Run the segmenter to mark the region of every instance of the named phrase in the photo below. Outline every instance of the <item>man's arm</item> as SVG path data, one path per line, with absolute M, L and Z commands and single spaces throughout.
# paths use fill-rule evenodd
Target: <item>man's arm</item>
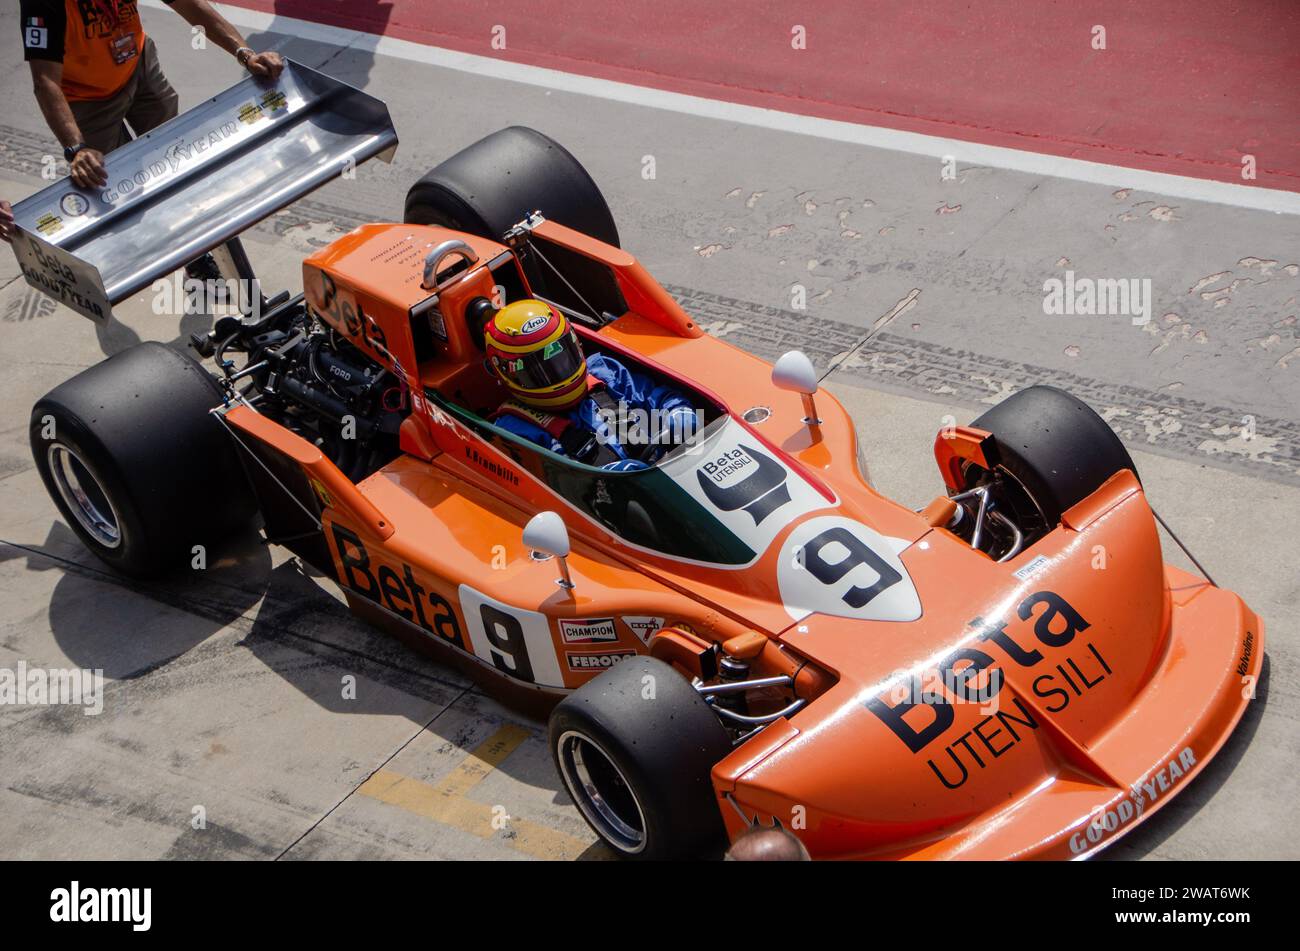
M 61 86 L 63 63 L 32 58 L 29 62 L 32 75 L 35 95 L 46 122 L 62 146 L 66 148 L 82 144 L 81 133 Z M 74 157 L 70 164 L 69 175 L 77 186 L 85 188 L 102 186 L 108 181 L 102 153 L 90 148 L 82 148 Z
M 15 222 L 10 203 L 4 200 L 0 200 L 0 239 L 6 242 L 10 242 L 14 233 Z
M 173 0 L 171 7 L 192 25 L 200 27 L 206 36 L 221 48 L 235 56 L 248 71 L 255 76 L 274 79 L 279 76 L 284 64 L 280 56 L 273 52 L 258 53 L 249 48 L 241 34 L 205 0 Z
M 25 59 L 31 68 L 34 90 L 40 108 L 51 130 L 64 148 L 82 144 L 81 134 L 61 86 L 65 48 L 66 9 L 61 0 L 20 0 L 20 15 Z M 107 182 L 102 153 L 83 148 L 75 157 L 70 167 L 70 175 L 76 185 L 89 188 Z

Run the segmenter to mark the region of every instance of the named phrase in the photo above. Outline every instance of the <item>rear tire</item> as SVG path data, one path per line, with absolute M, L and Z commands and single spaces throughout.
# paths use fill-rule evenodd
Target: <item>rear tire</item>
M 651 860 L 693 857 L 724 842 L 724 829 L 710 777 L 712 767 L 732 751 L 731 739 L 713 711 L 681 674 L 665 663 L 643 655 L 623 660 L 557 704 L 550 717 L 549 742 L 561 779 L 591 828 L 622 857 Z M 646 684 L 653 684 L 654 699 L 645 699 Z
M 1120 470 L 1137 471 L 1123 443 L 1106 422 L 1086 404 L 1065 391 L 1040 384 L 1018 392 L 972 421 L 971 426 L 992 432 L 997 447 L 998 465 L 1015 479 L 1036 504 L 1048 530 L 1058 524 L 1063 512 L 1087 497 Z
M 499 241 L 507 230 L 537 209 L 545 217 L 618 248 L 618 232 L 610 209 L 594 180 L 572 154 L 546 135 L 520 125 L 494 132 L 442 162 L 412 186 L 406 198 L 404 222 L 418 224 L 433 224 Z
M 215 381 L 193 360 L 161 344 L 149 341 L 124 351 L 66 381 L 38 401 L 32 411 L 29 434 L 34 460 L 49 494 L 71 528 L 94 554 L 117 570 L 135 576 L 153 576 L 191 565 L 196 544 L 210 555 L 214 547 L 251 521 L 257 507 L 231 438 L 208 410 L 220 404 L 223 396 Z

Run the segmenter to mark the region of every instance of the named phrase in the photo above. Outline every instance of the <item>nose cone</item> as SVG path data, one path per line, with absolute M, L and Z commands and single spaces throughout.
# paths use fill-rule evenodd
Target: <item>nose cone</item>
M 1169 606 L 1157 537 L 1146 504 L 1137 492 L 1083 531 L 1060 530 L 1008 564 L 996 564 L 947 533 L 933 532 L 903 552 L 900 562 L 919 593 L 919 616 L 904 622 L 810 615 L 784 632 L 783 641 L 839 676 L 838 684 L 790 720 L 797 732 L 772 753 L 735 774 L 737 798 L 757 809 L 801 803 L 821 817 L 817 833 L 841 851 L 883 852 L 927 839 L 1001 809 L 1045 783 L 1106 781 L 1109 773 L 1088 752 L 1124 715 L 1148 681 L 1166 643 Z

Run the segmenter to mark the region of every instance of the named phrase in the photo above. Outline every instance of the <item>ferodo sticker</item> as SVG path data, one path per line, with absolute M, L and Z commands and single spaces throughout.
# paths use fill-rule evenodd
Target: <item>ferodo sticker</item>
M 561 619 L 557 621 L 564 643 L 584 643 L 618 641 L 618 636 L 613 617 L 602 618 L 569 620 L 571 619 Z
M 841 516 L 821 516 L 796 526 L 784 543 L 777 569 L 779 591 L 787 613 L 797 622 L 814 613 L 865 620 L 908 622 L 921 617 L 920 598 L 898 555 L 910 543 L 903 539 L 886 537 L 863 524 Z
M 620 661 L 636 656 L 636 651 L 616 650 L 577 653 L 573 652 L 565 653 L 569 670 L 576 672 L 602 671 L 613 666 Z
M 516 607 L 496 600 L 463 583 L 459 588 L 459 597 L 474 654 L 511 677 L 542 686 L 563 688 L 564 684 L 547 616 L 539 612 Z
M 716 435 L 698 446 L 670 457 L 660 466 L 676 483 L 752 550 L 762 554 L 784 528 L 803 515 L 816 510 L 830 508 L 833 504 L 797 472 L 788 466 L 736 421 L 729 419 Z

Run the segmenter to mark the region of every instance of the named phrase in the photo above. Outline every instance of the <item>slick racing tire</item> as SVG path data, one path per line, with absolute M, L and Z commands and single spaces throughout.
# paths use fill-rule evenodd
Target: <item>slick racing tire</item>
M 567 149 L 538 131 L 514 125 L 491 134 L 443 161 L 411 187 L 406 198 L 404 219 L 405 223 L 438 225 L 500 241 L 507 230 L 537 209 L 544 217 L 617 247 L 619 239 L 613 216 L 595 181 Z
M 135 576 L 155 576 L 190 566 L 198 544 L 210 558 L 213 547 L 250 522 L 257 508 L 232 439 L 209 411 L 223 399 L 216 382 L 193 360 L 161 344 L 149 341 L 132 347 L 78 374 L 41 398 L 32 409 L 29 437 L 34 459 L 47 490 L 68 525 L 92 552 L 116 570 Z
M 650 860 L 694 857 L 724 842 L 724 828 L 710 777 L 711 768 L 732 750 L 731 740 L 718 718 L 682 675 L 660 660 L 641 656 L 624 660 L 569 695 L 553 710 L 549 723 L 549 744 L 563 783 L 589 825 L 619 856 Z
M 992 432 L 996 446 L 999 467 L 1012 476 L 1032 499 L 1048 529 L 1057 525 L 1065 511 L 1091 494 L 1117 472 L 1127 469 L 1136 473 L 1136 467 L 1118 436 L 1094 410 L 1070 394 L 1051 386 L 1039 385 L 1017 392 L 973 421 L 971 426 Z

